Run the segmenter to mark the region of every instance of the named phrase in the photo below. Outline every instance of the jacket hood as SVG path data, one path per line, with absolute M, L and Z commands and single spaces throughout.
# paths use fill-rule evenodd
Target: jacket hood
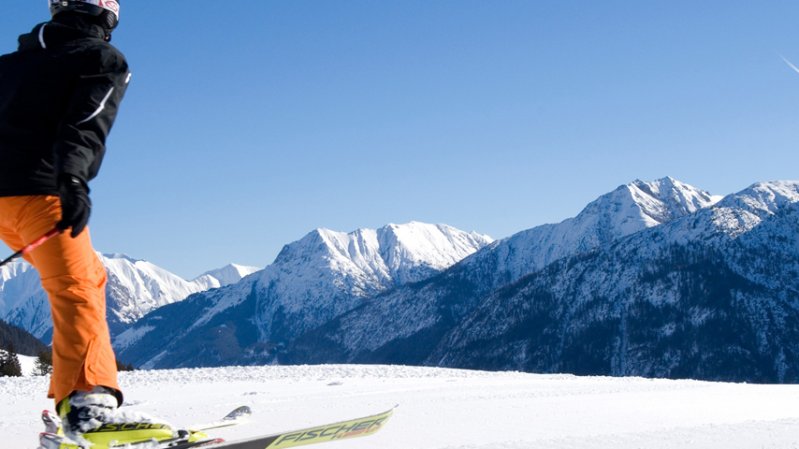
M 88 38 L 96 38 L 102 40 L 106 40 L 106 33 L 101 26 L 81 21 L 79 17 L 66 23 L 54 20 L 36 25 L 31 32 L 19 36 L 18 40 L 20 51 L 26 51 L 51 47 L 57 47 L 74 40 Z

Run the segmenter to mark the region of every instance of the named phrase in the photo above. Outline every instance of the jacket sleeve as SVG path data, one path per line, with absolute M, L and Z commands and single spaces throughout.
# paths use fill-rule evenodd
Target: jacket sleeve
M 116 117 L 122 99 L 131 76 L 127 64 L 120 53 L 112 54 L 110 63 L 97 64 L 101 67 L 100 73 L 94 73 L 78 76 L 63 120 L 60 125 L 54 148 L 54 152 L 57 176 L 73 175 L 87 183 L 97 175 L 105 152 L 105 144 Z

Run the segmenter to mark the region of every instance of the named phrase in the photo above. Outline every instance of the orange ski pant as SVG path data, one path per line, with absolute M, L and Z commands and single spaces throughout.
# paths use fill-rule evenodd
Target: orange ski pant
M 24 257 L 37 270 L 49 299 L 53 323 L 53 369 L 48 397 L 54 398 L 57 404 L 75 391 L 87 391 L 98 385 L 111 388 L 118 392 L 116 360 L 111 345 L 106 316 L 105 292 L 106 271 L 93 249 L 88 228 L 74 239 L 66 232 L 54 237 Z M 15 252 L 54 228 L 61 216 L 60 199 L 55 196 L 24 196 L 0 197 L 0 238 Z

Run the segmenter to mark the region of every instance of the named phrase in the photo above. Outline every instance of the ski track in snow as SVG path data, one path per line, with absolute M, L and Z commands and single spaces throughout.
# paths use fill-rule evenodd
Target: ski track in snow
M 248 405 L 255 411 L 249 424 L 218 430 L 213 434 L 230 440 L 336 421 L 378 412 L 400 404 L 387 426 L 373 437 L 325 444 L 321 447 L 360 449 L 496 449 L 559 448 L 670 449 L 674 448 L 727 449 L 762 448 L 799 449 L 799 385 L 759 385 L 561 375 L 538 375 L 510 372 L 504 373 L 398 366 L 323 365 L 319 366 L 280 366 L 121 372 L 120 380 L 126 395 L 126 408 L 148 412 L 181 426 L 216 420 L 239 405 Z M 48 382 L 45 377 L 0 378 L 0 434 L 5 448 L 33 449 L 42 426 L 39 420 L 40 411 L 53 405 L 44 396 Z

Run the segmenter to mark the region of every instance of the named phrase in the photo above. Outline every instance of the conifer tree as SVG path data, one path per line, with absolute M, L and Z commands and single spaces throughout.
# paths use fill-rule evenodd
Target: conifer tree
M 17 377 L 22 376 L 21 366 L 13 345 L 12 343 L 7 349 L 3 351 L 3 355 L 0 355 L 0 377 Z
M 34 375 L 45 376 L 52 374 L 52 353 L 50 349 L 39 353 L 34 366 Z
M 131 364 L 126 364 L 117 360 L 116 363 L 118 371 L 134 371 L 135 367 Z

